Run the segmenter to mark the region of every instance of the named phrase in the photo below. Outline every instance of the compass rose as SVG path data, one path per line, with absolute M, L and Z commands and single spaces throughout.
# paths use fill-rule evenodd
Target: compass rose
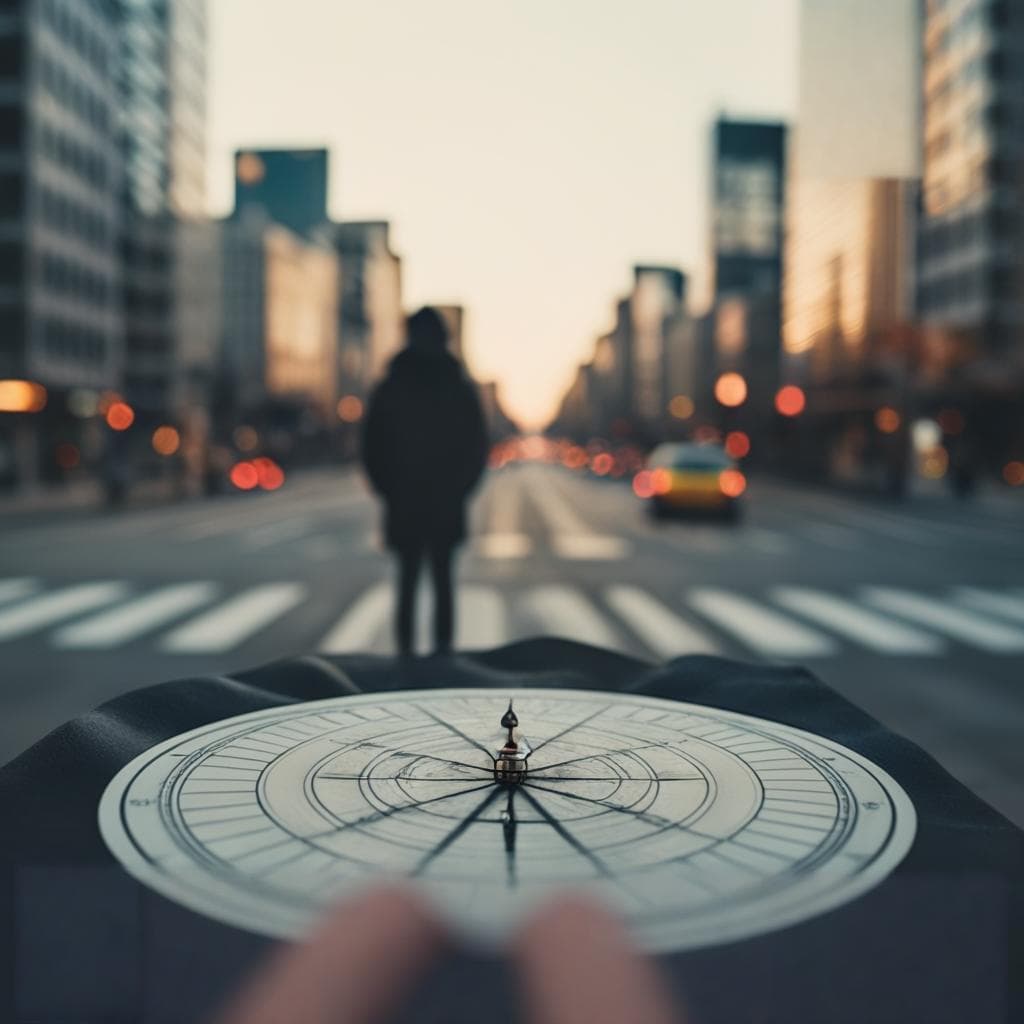
M 408 877 L 464 933 L 498 944 L 555 886 L 587 887 L 627 918 L 640 942 L 657 951 L 695 947 L 762 933 L 815 916 L 867 892 L 891 871 L 908 850 L 916 828 L 913 806 L 897 783 L 870 761 L 830 740 L 772 722 L 697 705 L 635 695 L 552 689 L 526 691 L 509 700 L 483 688 L 358 695 L 274 708 L 207 725 L 158 745 L 124 768 L 108 787 L 100 806 L 100 828 L 109 847 L 131 873 L 165 895 L 201 913 L 265 934 L 300 936 L 332 902 L 379 875 Z

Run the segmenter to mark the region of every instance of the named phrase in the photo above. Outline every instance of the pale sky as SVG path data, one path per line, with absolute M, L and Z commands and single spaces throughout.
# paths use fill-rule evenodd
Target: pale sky
M 405 303 L 460 302 L 466 306 L 468 359 L 478 379 L 498 378 L 508 411 L 535 426 L 549 417 L 580 361 L 588 358 L 596 335 L 610 327 L 614 300 L 629 287 L 632 263 L 676 263 L 692 275 L 694 311 L 701 311 L 707 289 L 707 204 L 710 128 L 716 115 L 791 118 L 796 105 L 797 0 L 325 0 L 211 0 L 210 212 L 222 214 L 232 205 L 232 151 L 245 146 L 327 146 L 332 150 L 331 213 L 338 219 L 390 218 L 395 248 L 403 258 Z

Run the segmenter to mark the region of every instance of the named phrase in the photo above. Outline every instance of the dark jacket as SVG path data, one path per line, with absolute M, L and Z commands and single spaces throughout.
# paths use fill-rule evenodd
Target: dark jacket
M 426 544 L 456 544 L 465 537 L 465 501 L 485 468 L 488 449 L 487 433 L 477 391 L 458 361 L 448 353 L 406 348 L 392 360 L 387 375 L 371 396 L 362 439 L 362 459 L 373 487 L 385 500 L 385 529 L 388 546 L 397 549 Z

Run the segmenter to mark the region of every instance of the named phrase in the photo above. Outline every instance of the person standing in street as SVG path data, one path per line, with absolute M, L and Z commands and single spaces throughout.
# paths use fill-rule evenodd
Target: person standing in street
M 489 443 L 477 390 L 459 361 L 447 350 L 447 329 L 439 311 L 426 306 L 407 319 L 407 347 L 391 361 L 387 373 L 370 398 L 362 438 L 362 460 L 372 486 L 383 500 L 385 538 L 398 559 L 399 581 L 394 633 L 400 655 L 413 654 L 415 596 L 423 559 L 429 563 L 435 596 L 433 630 L 435 654 L 451 651 L 454 628 L 452 565 L 455 548 L 466 537 L 465 506 L 486 465 Z

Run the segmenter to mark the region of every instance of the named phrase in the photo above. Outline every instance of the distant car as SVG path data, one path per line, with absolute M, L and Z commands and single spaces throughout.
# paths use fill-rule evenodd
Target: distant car
M 633 491 L 647 502 L 651 514 L 658 518 L 685 511 L 713 513 L 732 520 L 738 519 L 740 514 L 740 498 L 746 489 L 746 479 L 733 460 L 719 444 L 672 443 L 658 446 L 649 456 L 646 467 L 634 476 Z

